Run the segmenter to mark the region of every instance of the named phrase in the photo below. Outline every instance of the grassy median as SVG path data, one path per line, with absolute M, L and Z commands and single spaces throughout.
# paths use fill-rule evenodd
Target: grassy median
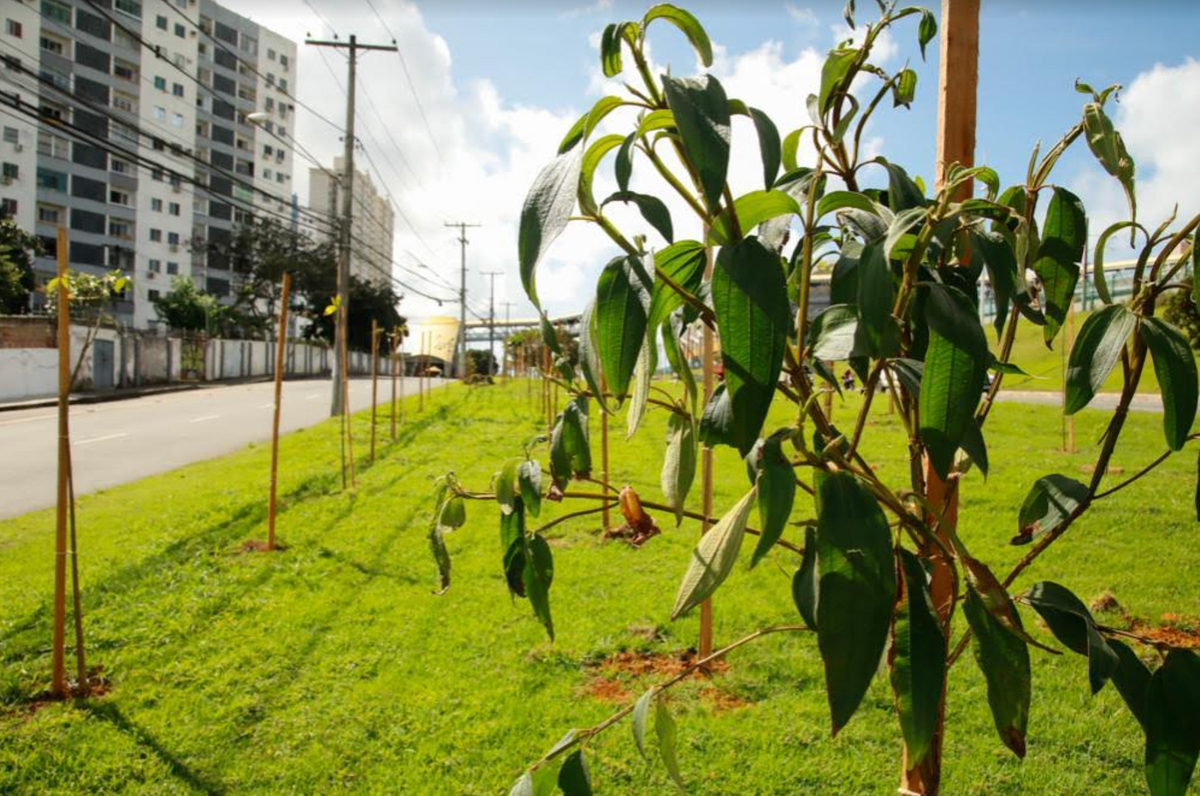
M 638 661 L 667 662 L 694 642 L 697 619 L 667 620 L 697 529 L 658 515 L 664 533 L 638 549 L 599 539 L 597 514 L 552 528 L 556 572 L 551 595 L 558 641 L 550 645 L 526 602 L 509 600 L 501 571 L 496 507 L 471 502 L 466 526 L 448 536 L 454 583 L 444 596 L 435 596 L 436 571 L 425 540 L 432 478 L 452 468 L 467 485 L 486 490 L 491 475 L 539 426 L 523 382 L 491 387 L 446 387 L 417 415 L 413 402 L 395 444 L 383 432 L 375 465 L 366 465 L 367 418 L 355 418 L 358 490 L 340 491 L 337 426 L 330 422 L 286 436 L 282 443 L 280 536 L 288 549 L 275 554 L 240 552 L 244 540 L 264 537 L 269 450 L 263 445 L 82 498 L 78 504 L 88 652 L 112 684 L 108 694 L 82 703 L 38 705 L 28 699 L 48 684 L 54 512 L 43 511 L 0 523 L 0 794 L 324 793 L 504 794 L 520 772 L 570 728 L 594 724 L 637 695 L 658 675 L 638 673 Z M 900 736 L 885 678 L 879 677 L 850 725 L 832 741 L 815 637 L 796 634 L 768 637 L 737 651 L 711 680 L 690 682 L 674 696 L 683 773 L 693 794 L 894 794 Z M 1028 758 L 1020 763 L 1003 748 L 991 725 L 982 678 L 968 654 L 951 674 L 945 793 L 953 794 L 1142 793 L 1142 734 L 1111 685 L 1090 697 L 1084 658 L 1036 652 Z M 1187 624 L 1200 614 L 1193 457 L 1185 453 L 1091 511 L 1018 585 L 1054 578 L 1088 600 L 1110 592 L 1121 606 L 1105 620 Z M 1078 417 L 1076 455 L 1058 452 L 1058 415 L 1053 408 L 998 404 L 987 427 L 992 468 L 988 481 L 973 471 L 964 482 L 960 529 L 974 553 L 1004 572 L 1025 550 L 1006 544 L 1017 528 L 1016 511 L 1031 481 L 1053 471 L 1083 479 L 1106 414 L 1087 410 Z M 789 593 L 797 556 L 779 548 L 751 573 L 743 562 L 714 599 L 718 644 L 765 625 L 799 621 Z M 593 782 L 607 794 L 669 793 L 671 786 L 660 766 L 642 762 L 623 724 L 589 744 Z M 654 411 L 631 443 L 614 432 L 613 479 L 657 500 L 666 419 Z M 906 457 L 899 424 L 880 400 L 865 453 L 883 474 L 899 484 Z M 1158 414 L 1132 415 L 1115 461 L 1129 475 L 1165 449 Z M 717 510 L 721 512 L 747 489 L 745 471 L 734 452 L 718 452 Z M 811 505 L 798 494 L 795 517 L 811 517 Z M 851 397 L 835 416 L 847 418 L 857 405 Z M 568 509 L 550 503 L 542 520 Z

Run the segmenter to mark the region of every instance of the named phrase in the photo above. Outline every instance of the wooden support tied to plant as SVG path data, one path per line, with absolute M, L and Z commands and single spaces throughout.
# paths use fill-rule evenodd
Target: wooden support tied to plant
M 399 330 L 394 328 L 390 336 L 392 344 L 390 354 L 391 394 L 390 419 L 390 437 L 393 443 L 396 439 L 397 407 L 397 379 Z
M 603 489 L 606 493 L 610 491 L 609 444 L 609 414 L 601 409 L 600 413 L 601 427 L 601 456 Z M 610 515 L 610 502 L 604 501 L 602 511 L 603 530 L 607 531 L 611 528 Z M 598 397 L 598 401 L 602 401 L 607 393 L 607 380 L 602 374 L 600 388 L 602 395 Z
M 371 378 L 372 382 L 371 391 L 370 437 L 369 456 L 369 462 L 373 464 L 375 459 L 377 420 L 378 355 L 379 330 L 376 320 L 372 319 L 371 336 Z
M 418 350 L 418 359 L 414 374 L 417 380 L 418 394 L 418 411 L 422 412 L 424 408 L 424 387 L 423 376 L 425 369 L 425 358 L 426 332 L 422 330 Z
M 287 317 L 291 278 L 289 272 L 284 272 L 282 280 L 279 322 L 274 380 L 274 400 L 272 428 L 270 479 L 268 509 L 268 529 L 267 550 L 276 550 L 277 480 L 283 375 L 287 340 Z
M 64 226 L 57 229 L 57 313 L 58 381 L 58 444 L 55 559 L 54 575 L 55 579 L 51 694 L 64 699 L 67 695 L 65 676 L 65 632 L 67 533 L 69 497 L 68 490 L 70 460 L 69 435 L 70 349 L 69 292 L 67 282 L 67 234 Z
M 968 168 L 974 165 L 979 39 L 979 0 L 942 0 L 938 120 L 935 172 L 938 187 L 944 184 L 947 168 L 955 163 Z M 936 727 L 929 750 L 921 762 L 910 769 L 908 748 L 904 750 L 900 792 L 934 796 L 939 793 L 944 732 L 946 682 L 943 674 L 942 695 L 938 708 Z M 935 608 L 942 620 L 946 639 L 950 638 L 950 619 L 955 600 L 954 567 L 935 546 L 927 545 L 922 554 L 931 564 L 930 594 Z M 936 526 L 943 542 L 949 550 L 948 529 L 956 528 L 959 490 L 941 479 L 926 457 L 924 465 L 927 505 L 941 508 L 942 517 Z M 966 181 L 960 189 L 958 200 L 967 198 L 972 190 L 972 181 Z
M 701 536 L 710 530 L 710 519 L 713 509 L 713 454 L 711 446 L 704 444 L 701 450 L 701 497 L 702 507 Z M 705 323 L 702 327 L 702 381 L 704 406 L 708 406 L 714 390 L 713 360 L 714 356 L 714 338 L 712 328 Z M 701 658 L 707 657 L 713 651 L 713 622 L 711 597 L 700 604 L 700 620 L 698 653 Z M 711 283 L 714 261 L 712 247 L 708 246 L 706 250 L 705 280 Z M 705 224 L 703 240 L 709 240 L 709 226 Z
M 353 447 L 352 413 L 349 395 L 349 387 L 351 371 L 349 366 L 348 345 L 348 319 L 347 322 L 347 332 L 342 339 L 342 354 L 343 362 L 347 363 L 346 376 L 343 380 L 343 402 L 345 423 L 344 424 L 350 485 L 352 489 L 356 489 L 355 461 Z M 344 306 L 341 311 L 345 312 Z

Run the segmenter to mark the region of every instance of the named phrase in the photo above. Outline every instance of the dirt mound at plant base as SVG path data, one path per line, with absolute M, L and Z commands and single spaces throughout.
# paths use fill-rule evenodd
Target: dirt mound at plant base
M 584 688 L 589 697 L 603 702 L 622 703 L 629 702 L 651 685 L 681 674 L 696 662 L 697 656 L 693 649 L 681 652 L 659 653 L 624 651 L 612 654 L 598 663 L 590 664 L 586 668 L 592 675 Z M 708 685 L 697 692 L 699 698 L 718 710 L 729 710 L 749 705 L 747 701 L 714 685 Z M 705 670 L 698 669 L 690 675 L 691 679 L 704 680 L 726 672 L 729 666 L 721 659 L 709 664 Z

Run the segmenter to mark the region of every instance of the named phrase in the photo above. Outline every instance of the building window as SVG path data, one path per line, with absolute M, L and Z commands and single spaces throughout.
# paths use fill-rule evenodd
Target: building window
M 151 228 L 149 231 L 149 241 L 162 243 L 162 230 L 158 229 Z
M 131 164 L 127 161 L 121 160 L 117 158 L 111 158 L 111 172 L 123 174 L 129 174 L 131 171 Z
M 172 88 L 172 94 L 177 97 L 184 97 L 185 93 L 184 86 L 178 83 L 173 83 Z
M 61 159 L 68 159 L 70 147 L 67 139 L 44 132 L 39 130 L 37 139 L 38 141 L 38 154 Z
M 182 114 L 176 113 L 171 113 L 171 124 L 173 127 L 182 128 L 184 125 L 184 118 Z
M 142 3 L 138 0 L 114 0 L 114 6 L 117 10 L 134 17 L 140 19 L 142 15 Z
M 115 59 L 113 65 L 113 74 L 117 77 L 130 81 L 136 82 L 138 78 L 138 71 L 137 66 L 128 62 L 119 59 Z
M 112 103 L 114 108 L 130 113 L 137 113 L 137 107 L 135 97 L 117 92 L 113 92 Z
M 131 232 L 131 226 L 129 222 L 109 219 L 109 236 L 121 239 L 129 239 L 132 237 Z
M 282 92 L 286 93 L 288 90 L 287 85 L 287 81 L 285 78 L 281 78 L 279 82 L 279 88 Z
M 275 49 L 268 48 L 267 53 L 268 60 L 275 61 L 277 56 Z
M 15 144 L 19 143 L 19 133 L 16 128 L 9 126 L 4 126 L 3 131 L 3 141 L 6 143 Z
M 168 232 L 167 239 L 168 244 L 172 246 L 178 246 L 180 242 L 180 234 L 176 232 Z
M 170 215 L 175 216 L 181 216 L 181 207 L 180 203 L 172 202 L 168 204 L 168 211 Z
M 37 170 L 37 183 L 38 187 L 64 192 L 67 190 L 67 174 L 40 167 Z
M 163 206 L 163 201 L 158 198 L 151 198 L 151 210 L 155 212 L 162 212 Z
M 168 275 L 175 275 L 179 273 L 179 263 L 177 262 L 168 261 L 166 271 Z
M 153 110 L 153 116 L 155 120 L 165 122 L 167 117 L 167 113 L 164 107 L 159 106 L 155 106 Z
M 256 39 L 243 33 L 241 39 L 241 48 L 246 51 L 251 55 L 257 55 L 258 49 L 257 50 L 258 44 Z
M 65 57 L 68 44 L 66 40 L 53 34 L 43 32 L 41 35 L 39 41 L 41 49 L 50 53 Z
M 166 79 L 161 76 L 155 76 L 153 79 L 153 84 L 155 88 L 161 91 L 166 91 Z
M 21 23 L 11 19 L 6 19 L 6 31 L 8 35 L 18 38 L 23 38 L 23 28 Z
M 41 0 L 41 14 L 49 19 L 58 21 L 70 25 L 72 20 L 71 7 L 58 0 Z
M 186 34 L 185 29 L 183 25 L 179 23 L 175 23 L 173 30 L 174 30 L 174 35 L 180 38 L 185 38 Z
M 150 259 L 148 262 L 148 270 L 153 273 L 157 273 L 161 272 L 161 261 L 157 259 Z
M 156 18 L 156 27 L 164 31 L 168 29 L 168 21 L 166 17 L 167 16 L 159 15 Z
M 2 176 L 5 182 L 10 182 L 19 178 L 19 170 L 18 165 L 14 163 L 4 162 L 0 171 L 0 176 Z
M 0 217 L 5 218 L 14 218 L 18 212 L 18 203 L 15 199 L 5 198 L 0 201 Z
M 59 225 L 63 210 L 61 207 L 46 205 L 38 205 L 37 210 L 37 222 L 52 225 Z
M 157 301 L 160 297 L 160 292 L 154 289 L 150 289 L 147 294 L 149 301 L 153 302 Z
M 284 70 L 288 69 L 289 65 L 289 60 L 287 54 L 281 54 L 279 62 Z
M 66 111 L 64 107 L 56 103 L 43 101 L 40 110 L 42 118 L 63 121 L 66 119 Z
M 132 206 L 132 202 L 129 193 L 117 190 L 110 190 L 109 197 L 110 203 L 126 207 Z
M 153 168 L 151 172 L 151 176 L 152 180 L 160 182 L 163 181 L 164 175 L 163 171 L 157 168 Z
M 109 125 L 114 137 L 136 145 L 138 142 L 138 134 L 137 130 L 130 126 L 115 120 Z

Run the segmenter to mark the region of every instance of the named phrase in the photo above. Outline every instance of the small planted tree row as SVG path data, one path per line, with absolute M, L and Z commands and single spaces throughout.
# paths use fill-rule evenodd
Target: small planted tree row
M 537 265 L 570 221 L 595 225 L 616 247 L 583 314 L 577 361 L 567 357 L 544 315 L 542 341 L 554 355 L 552 378 L 567 397 L 549 432 L 500 466 L 488 492 L 471 491 L 451 473 L 438 481 L 428 536 L 444 591 L 452 579 L 444 533 L 465 525 L 467 499 L 495 500 L 500 506 L 500 572 L 553 639 L 551 600 L 555 563 L 544 532 L 559 522 L 615 503 L 631 524 L 652 523 L 633 490 L 591 489 L 590 414 L 624 411 L 627 433 L 636 433 L 649 409 L 667 411 L 669 433 L 660 476 L 666 512 L 715 522 L 682 566 L 671 619 L 690 613 L 724 583 L 748 544 L 751 568 L 778 546 L 795 556 L 792 589 L 778 597 L 795 605 L 799 622 L 757 630 L 696 662 L 697 668 L 747 643 L 783 632 L 813 633 L 822 659 L 833 734 L 852 720 L 883 659 L 895 700 L 905 792 L 935 794 L 940 790 L 948 671 L 969 647 L 982 673 L 998 740 L 1020 758 L 1026 754 L 1033 654 L 1079 653 L 1093 692 L 1112 682 L 1145 732 L 1145 780 L 1155 796 L 1185 792 L 1200 748 L 1200 660 L 1194 652 L 1099 623 L 1067 585 L 1048 579 L 1015 593 L 1013 583 L 1097 503 L 1111 498 L 1193 440 L 1198 374 L 1185 338 L 1154 312 L 1194 252 L 1198 218 L 1145 227 L 1136 214 L 1134 165 L 1105 110 L 1115 90 L 1077 86 L 1087 98 L 1081 119 L 1050 148 L 1034 150 L 1022 182 L 1004 187 L 992 168 L 948 165 L 934 190 L 894 162 L 865 154 L 863 131 L 884 103 L 909 107 L 918 77 L 910 67 L 889 72 L 871 59 L 880 36 L 900 23 L 914 23 L 922 57 L 938 26 L 931 12 L 880 2 L 880 18 L 862 26 L 851 2 L 845 18 L 860 34 L 829 52 L 804 126 L 783 136 L 766 113 L 730 96 L 712 74 L 684 78 L 652 73 L 646 51 L 649 31 L 672 25 L 685 35 L 706 67 L 713 61 L 710 39 L 695 17 L 674 5 L 654 5 L 642 19 L 607 26 L 599 48 L 605 76 L 626 76 L 625 94 L 603 97 L 566 133 L 556 158 L 537 176 L 521 214 L 518 254 L 526 294 L 538 306 Z M 1024 557 L 1004 575 L 973 554 L 959 531 L 955 501 L 962 475 L 972 467 L 989 475 L 986 423 L 1005 375 L 1020 370 L 1010 357 L 1019 324 L 1038 325 L 1047 346 L 1055 343 L 1072 303 L 1089 237 L 1082 200 L 1051 180 L 1057 161 L 1080 138 L 1128 196 L 1129 217 L 1103 231 L 1094 256 L 1096 285 L 1105 306 L 1087 319 L 1070 351 L 1066 411 L 1082 410 L 1118 366 L 1124 383 L 1088 481 L 1053 472 L 1037 480 L 1013 515 Z M 591 793 L 586 744 L 627 717 L 637 749 L 647 755 L 652 726 L 662 763 L 681 789 L 687 780 L 675 750 L 676 726 L 663 696 L 681 677 L 660 683 L 602 723 L 567 734 L 519 777 L 512 794 Z M 1109 467 L 1145 367 L 1154 367 L 1162 388 L 1165 451 L 1124 480 L 1111 484 Z M 742 497 L 718 518 L 686 509 L 703 448 L 727 445 L 745 457 L 748 479 Z M 862 452 L 874 399 L 884 391 L 896 405 L 909 464 L 903 483 L 887 483 Z M 684 331 L 698 322 L 720 337 L 724 378 L 705 402 L 681 347 Z M 761 157 L 761 188 L 735 197 L 729 184 L 732 120 L 740 115 L 752 123 Z M 1132 299 L 1115 305 L 1105 288 L 1103 253 L 1110 238 L 1128 232 L 1139 250 Z M 694 216 L 701 238 L 681 239 L 663 198 L 631 190 L 634 169 L 652 173 Z M 864 386 L 862 406 L 837 425 L 820 399 L 841 388 L 830 362 L 847 362 Z M 990 346 L 977 308 L 985 281 L 996 294 L 998 345 Z M 832 307 L 810 312 L 813 273 L 832 262 Z M 635 206 L 645 226 L 628 235 L 605 212 L 613 202 Z M 660 351 L 683 384 L 682 395 L 669 394 L 652 383 Z M 607 157 L 613 162 L 618 191 L 601 200 L 593 194 L 598 168 Z M 767 426 L 768 411 L 777 400 L 793 404 L 795 420 L 778 429 Z M 623 114 L 629 121 L 626 135 L 598 135 L 599 122 Z M 565 499 L 593 505 L 545 520 L 549 504 Z M 797 491 L 812 495 L 815 517 L 794 518 Z M 1058 645 L 1036 636 L 1025 608 L 1044 621 Z M 803 538 L 787 539 L 789 526 L 803 528 Z

